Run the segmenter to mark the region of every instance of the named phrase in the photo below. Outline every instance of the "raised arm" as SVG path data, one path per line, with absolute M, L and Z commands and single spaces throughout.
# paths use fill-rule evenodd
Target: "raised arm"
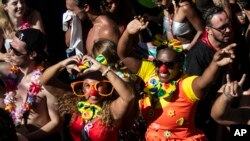
M 59 131 L 60 126 L 61 128 L 62 122 L 60 116 L 60 114 L 58 110 L 58 103 L 57 99 L 53 94 L 46 92 L 46 97 L 47 105 L 50 121 L 43 126 L 39 129 L 35 131 L 28 134 L 27 137 L 29 140 L 33 140 L 41 138 L 54 133 L 57 131 Z
M 208 67 L 201 76 L 196 78 L 193 82 L 192 87 L 194 92 L 198 98 L 202 98 L 204 96 L 207 89 L 212 83 L 216 79 L 217 73 L 220 67 L 225 66 L 231 63 L 232 63 L 234 56 L 233 48 L 237 45 L 234 43 L 229 45 L 225 48 L 216 52 L 214 56 L 212 61 Z
M 114 72 L 109 69 L 111 68 L 98 62 L 94 59 L 89 56 L 84 56 L 82 60 L 89 61 L 92 63 L 91 67 L 84 70 L 83 73 L 86 73 L 94 71 L 100 71 L 104 77 L 105 76 L 106 76 L 108 80 L 109 80 L 116 91 L 119 95 L 119 97 L 111 103 L 110 107 L 112 115 L 116 123 L 121 121 L 124 116 L 125 115 L 129 112 L 128 109 L 134 105 L 135 98 L 135 94 L 134 90 L 131 86 L 131 85 L 122 80 L 121 78 L 117 76 Z
M 249 119 L 250 115 L 249 102 L 248 100 L 248 107 L 240 108 L 231 108 L 232 100 L 233 102 L 234 97 L 241 97 L 245 99 L 246 97 L 249 101 L 249 95 L 244 95 L 241 88 L 246 76 L 247 75 L 243 75 L 243 76 L 239 82 L 236 81 L 232 82 L 230 81 L 229 76 L 228 74 L 227 77 L 227 84 L 223 85 L 220 89 L 219 92 L 223 93 L 216 99 L 216 100 L 212 107 L 211 114 L 212 118 L 217 122 L 220 124 L 224 125 L 239 124 L 246 124 L 250 125 L 250 121 Z M 246 90 L 245 94 L 247 92 Z
M 201 16 L 200 18 L 196 10 L 193 6 L 192 4 L 188 4 L 188 5 L 183 6 L 183 10 L 186 15 L 186 16 L 188 20 L 192 25 L 196 31 L 196 33 L 188 48 L 190 50 L 195 44 L 204 31 L 204 25 L 202 21 Z
M 76 55 L 61 61 L 54 65 L 53 65 L 46 69 L 40 78 L 40 82 L 42 85 L 46 85 L 49 82 L 57 77 L 60 72 L 66 68 L 70 73 L 73 69 L 79 72 L 80 71 L 76 64 L 80 61 L 81 55 Z
M 133 36 L 137 35 L 137 34 L 148 26 L 148 22 L 145 22 L 143 18 L 141 17 L 137 17 L 128 24 L 126 29 L 119 40 L 117 50 L 118 55 L 124 64 L 125 65 L 129 68 L 128 69 L 134 73 L 137 73 L 141 65 L 141 60 L 137 59 L 133 56 L 132 57 L 133 51 Z

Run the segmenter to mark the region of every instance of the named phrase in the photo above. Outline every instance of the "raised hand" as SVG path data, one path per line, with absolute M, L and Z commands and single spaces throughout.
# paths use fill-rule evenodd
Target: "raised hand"
M 246 78 L 246 74 L 243 74 L 243 75 L 240 81 L 239 82 L 235 81 L 231 81 L 229 76 L 228 74 L 226 75 L 227 83 L 223 86 L 224 88 L 223 93 L 228 96 L 233 98 L 234 97 L 238 97 L 242 95 L 243 93 L 242 86 Z
M 62 61 L 61 64 L 61 65 L 66 67 L 67 71 L 70 73 L 76 72 L 80 72 L 80 70 L 77 65 L 77 63 L 78 63 L 80 62 L 83 55 L 79 54 L 81 55 L 76 55 L 68 58 Z
M 234 53 L 233 48 L 237 46 L 235 45 L 237 44 L 233 43 L 229 45 L 225 48 L 221 49 L 221 50 L 216 52 L 214 56 L 213 61 L 215 61 L 216 62 L 218 66 L 224 66 L 228 64 L 233 62 L 233 60 L 235 57 Z
M 134 35 L 132 34 L 136 34 L 143 30 L 147 28 L 148 24 L 149 23 L 145 21 L 143 17 L 139 16 L 136 16 L 127 26 L 127 31 L 128 33 Z
M 84 57 L 83 55 L 82 62 L 82 63 L 89 62 L 91 64 L 90 67 L 87 68 L 82 72 L 83 74 L 91 72 L 100 70 L 102 66 L 102 64 L 97 61 L 93 58 L 87 55 L 85 55 Z

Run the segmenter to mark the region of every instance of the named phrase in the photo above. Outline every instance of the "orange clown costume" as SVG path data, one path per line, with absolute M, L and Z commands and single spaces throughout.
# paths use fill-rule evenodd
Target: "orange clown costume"
M 140 109 L 142 114 L 148 125 L 147 131 L 145 135 L 147 141 L 165 141 L 186 140 L 184 141 L 193 140 L 206 140 L 205 135 L 194 127 L 194 121 L 195 111 L 197 104 L 198 99 L 195 95 L 192 89 L 192 82 L 197 76 L 182 78 L 177 81 L 173 81 L 165 83 L 161 83 L 156 75 L 155 68 L 154 64 L 149 61 L 143 61 L 141 67 L 138 72 L 137 75 L 141 77 L 145 82 L 145 86 L 144 90 L 146 93 L 144 98 L 139 101 Z

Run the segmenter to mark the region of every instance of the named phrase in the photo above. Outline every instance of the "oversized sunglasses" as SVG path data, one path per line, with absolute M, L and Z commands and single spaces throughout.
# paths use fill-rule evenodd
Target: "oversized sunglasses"
M 175 62 L 163 62 L 159 60 L 155 59 L 154 58 L 153 62 L 156 67 L 161 67 L 164 63 L 165 66 L 169 68 L 173 68 L 175 64 Z
M 98 93 L 99 95 L 104 96 L 108 96 L 112 94 L 114 90 L 114 89 L 111 83 L 109 82 L 111 81 L 104 80 L 102 81 L 101 81 L 93 83 L 89 83 L 85 81 L 78 81 L 71 83 L 71 87 L 73 91 L 73 94 L 80 97 L 82 97 L 87 93 L 84 93 L 84 87 L 91 87 L 95 89 Z M 100 89 L 103 89 L 101 92 Z M 105 93 L 103 92 L 104 90 L 105 92 Z

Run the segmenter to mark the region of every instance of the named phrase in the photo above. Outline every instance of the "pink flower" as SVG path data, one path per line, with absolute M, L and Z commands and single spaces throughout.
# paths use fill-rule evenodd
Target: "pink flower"
M 26 29 L 30 28 L 30 24 L 27 22 L 26 22 L 22 24 L 21 29 Z

